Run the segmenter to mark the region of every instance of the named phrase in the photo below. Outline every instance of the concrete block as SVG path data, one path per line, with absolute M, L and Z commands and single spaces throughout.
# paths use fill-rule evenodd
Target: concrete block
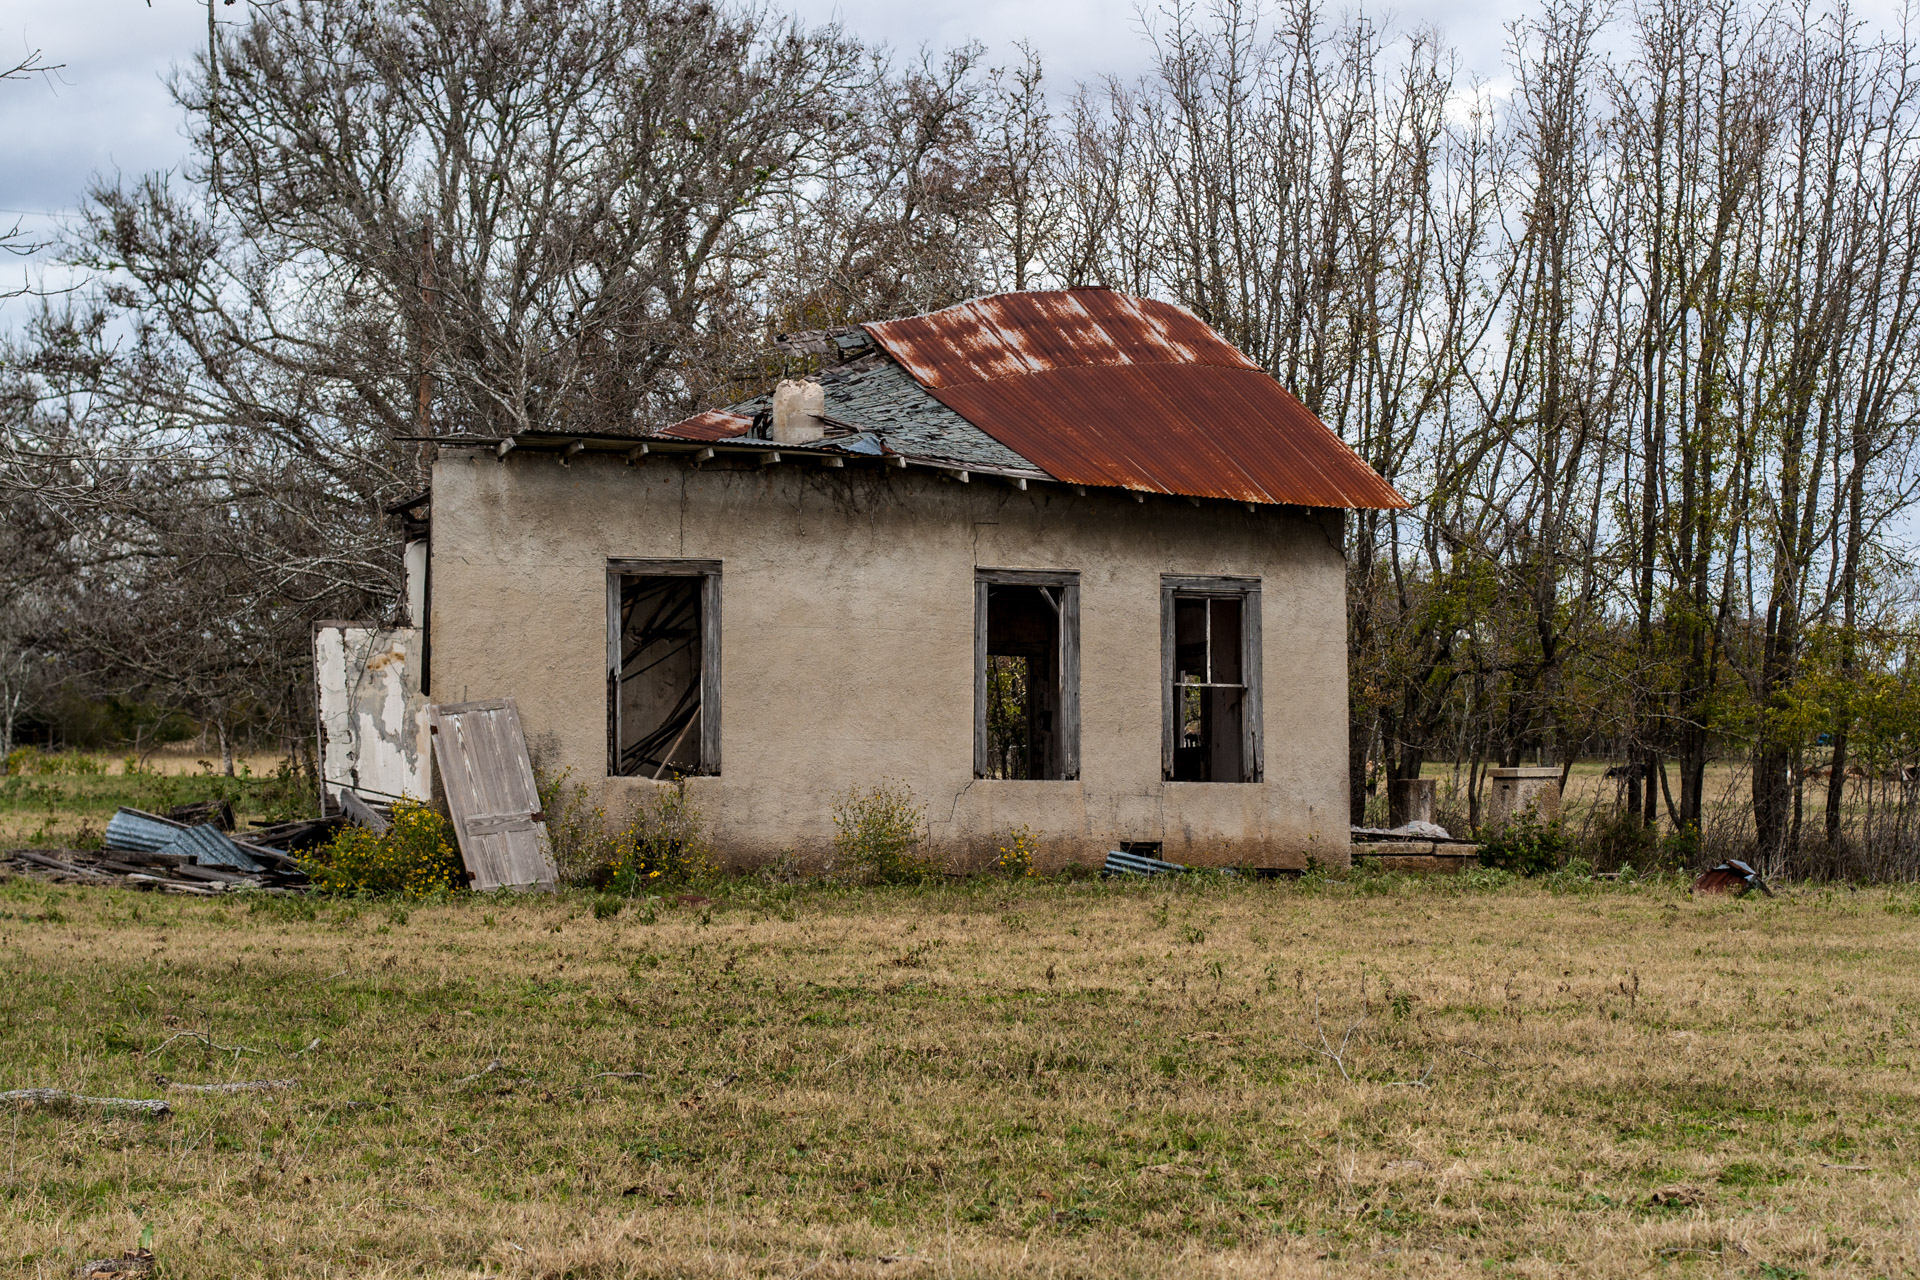
M 1561 812 L 1560 768 L 1556 766 L 1496 768 L 1491 771 L 1491 786 L 1487 811 L 1487 826 L 1497 828 L 1530 809 L 1542 823 L 1558 819 Z
M 1435 823 L 1436 781 L 1431 779 L 1396 779 L 1388 781 L 1390 827 L 1398 827 L 1414 821 Z

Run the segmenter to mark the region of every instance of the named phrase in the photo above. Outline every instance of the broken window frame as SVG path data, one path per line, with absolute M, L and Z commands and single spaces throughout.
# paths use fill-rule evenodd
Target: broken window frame
M 608 776 L 648 776 L 644 773 L 626 774 L 621 773 L 620 676 L 623 663 L 622 580 L 635 577 L 686 577 L 703 579 L 701 595 L 701 672 L 699 762 L 695 771 L 701 775 L 718 775 L 721 770 L 721 564 L 719 560 L 619 558 L 607 560 L 607 627 Z
M 1261 618 L 1261 579 L 1230 576 L 1163 575 L 1161 581 L 1163 744 L 1163 780 L 1175 781 L 1175 752 L 1182 730 L 1180 689 L 1193 682 L 1179 682 L 1175 609 L 1177 599 L 1236 599 L 1240 601 L 1240 666 L 1243 710 L 1241 731 L 1242 773 L 1241 784 L 1262 782 L 1264 778 Z
M 1030 586 L 1051 589 L 1057 593 L 1059 652 L 1057 656 L 1059 680 L 1055 759 L 1046 778 L 1016 781 L 1075 781 L 1080 777 L 1080 584 L 1077 570 L 1026 570 L 975 568 L 975 652 L 974 777 L 981 780 L 1014 781 L 990 778 L 988 720 L 989 596 L 995 585 Z

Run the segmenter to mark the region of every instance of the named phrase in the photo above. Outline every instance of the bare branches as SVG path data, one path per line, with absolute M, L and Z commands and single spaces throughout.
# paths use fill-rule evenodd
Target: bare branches
M 65 64 L 57 63 L 46 63 L 43 50 L 35 49 L 23 56 L 10 67 L 0 67 L 0 80 L 19 80 L 28 79 L 36 75 L 47 76 L 64 69 Z
M 203 1046 L 216 1052 L 234 1054 L 236 1059 L 243 1054 L 250 1053 L 264 1056 L 266 1051 L 240 1046 L 228 1046 L 216 1044 L 207 1033 L 189 1031 L 174 1033 L 150 1052 L 155 1055 L 163 1052 L 173 1044 L 181 1040 L 194 1040 L 200 1042 Z
M 1350 1024 L 1342 1035 L 1337 1050 L 1330 1042 L 1321 1019 L 1320 1003 L 1317 992 L 1314 998 L 1314 1022 L 1319 1041 L 1318 1053 L 1334 1063 L 1347 1083 L 1353 1083 L 1353 1078 L 1346 1067 L 1345 1058 L 1349 1043 L 1367 1020 L 1365 1012 Z

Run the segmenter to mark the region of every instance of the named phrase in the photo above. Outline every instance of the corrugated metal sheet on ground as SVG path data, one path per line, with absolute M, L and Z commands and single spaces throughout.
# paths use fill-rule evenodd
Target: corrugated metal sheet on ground
M 1108 854 L 1103 870 L 1106 875 L 1128 874 L 1147 875 L 1182 873 L 1189 869 L 1185 866 L 1122 851 L 1113 851 Z
M 186 829 L 185 825 L 143 811 L 122 807 L 117 810 L 108 823 L 105 842 L 106 848 L 150 852 L 164 851 Z
M 256 872 L 264 869 L 261 863 L 249 855 L 213 823 L 190 827 L 140 811 L 122 807 L 109 820 L 105 842 L 107 849 L 171 853 L 189 857 L 198 865 L 219 866 Z
M 877 342 L 945 405 L 1044 471 L 1065 482 L 1226 499 L 1323 507 L 1398 509 L 1408 504 L 1336 435 L 1254 363 L 1183 308 L 1103 290 L 998 294 L 930 314 L 867 325 Z
M 208 824 L 190 828 L 180 834 L 165 852 L 191 856 L 197 865 L 225 867 L 245 871 L 259 871 L 264 869 L 263 864 L 251 857 L 215 825 Z

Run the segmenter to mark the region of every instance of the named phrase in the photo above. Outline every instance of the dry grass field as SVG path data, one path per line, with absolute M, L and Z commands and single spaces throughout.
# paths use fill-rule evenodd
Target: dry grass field
M 287 898 L 188 900 L 15 881 L 0 885 L 0 1086 L 170 1099 L 175 1114 L 157 1121 L 41 1108 L 0 1110 L 0 1269 L 52 1279 L 150 1237 L 162 1277 L 1089 1276 L 1912 1276 L 1920 1247 L 1920 901 L 1908 890 L 1794 890 L 1772 901 L 1692 900 L 1677 883 L 1525 882 L 1486 873 L 1449 883 L 1375 877 L 1260 883 L 990 882 L 880 892 L 725 882 L 704 902 L 595 910 L 590 897 L 478 897 L 414 905 Z M 190 1084 L 291 1077 L 295 1090 L 227 1095 L 165 1090 L 160 1077 Z

